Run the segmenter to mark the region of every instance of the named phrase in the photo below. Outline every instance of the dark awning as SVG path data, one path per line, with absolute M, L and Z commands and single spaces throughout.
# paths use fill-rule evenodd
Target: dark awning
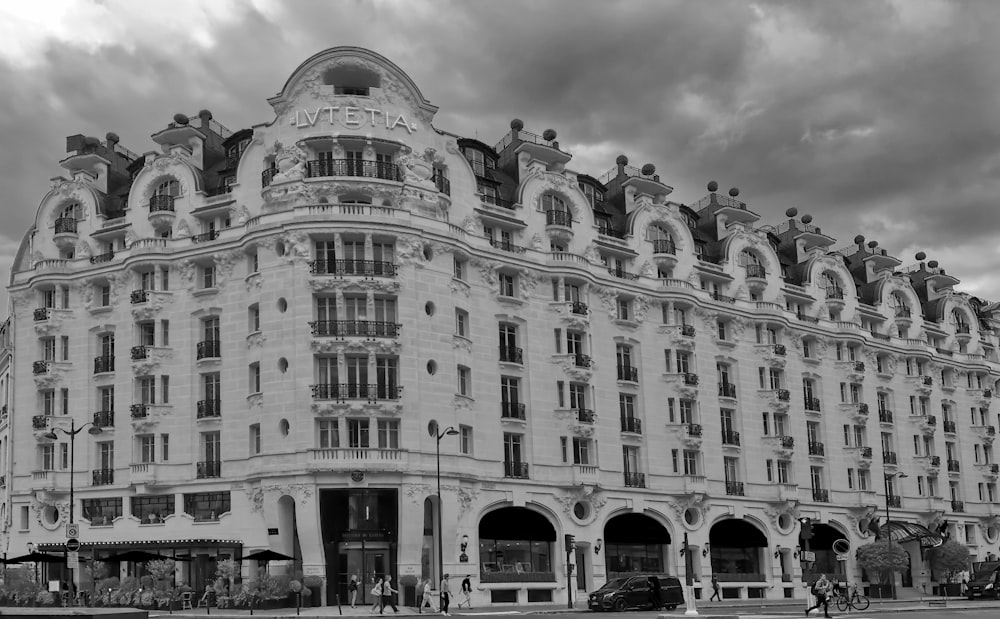
M 900 521 L 892 521 L 885 524 L 880 527 L 880 538 L 888 535 L 891 540 L 899 543 L 903 543 L 915 540 L 919 540 L 922 547 L 933 547 L 940 546 L 943 542 L 943 537 L 920 524 Z

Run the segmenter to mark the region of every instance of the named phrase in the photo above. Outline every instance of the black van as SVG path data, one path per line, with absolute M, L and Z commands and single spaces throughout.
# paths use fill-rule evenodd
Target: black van
M 974 574 L 967 586 L 966 594 L 968 599 L 972 600 L 977 597 L 992 598 L 997 599 L 1000 595 L 997 589 L 1000 587 L 1000 562 L 984 562 L 974 566 Z
M 659 606 L 668 610 L 674 610 L 679 605 L 684 603 L 683 591 L 678 578 L 646 575 L 638 575 L 633 577 L 617 578 L 609 581 L 600 588 L 589 595 L 588 608 L 593 611 L 613 610 L 622 611 L 633 609 L 649 610 L 654 608 L 653 591 L 655 587 L 654 580 L 660 584 Z

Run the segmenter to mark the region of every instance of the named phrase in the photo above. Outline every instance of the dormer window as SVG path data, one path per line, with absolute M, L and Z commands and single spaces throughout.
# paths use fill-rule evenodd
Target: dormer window
M 340 86 L 335 86 L 334 94 L 341 95 L 369 96 L 370 92 L 368 87 Z
M 323 74 L 323 83 L 328 86 L 333 86 L 334 95 L 357 96 L 370 96 L 370 89 L 380 87 L 380 78 L 379 74 L 365 67 L 348 65 L 330 67 Z
M 463 153 L 472 168 L 475 175 L 481 177 L 485 177 L 493 181 L 492 173 L 486 170 L 495 170 L 495 162 L 492 157 L 488 156 L 481 151 L 470 147 L 464 147 Z
M 172 179 L 160 183 L 154 191 L 154 196 L 165 196 L 176 197 L 180 195 L 180 186 L 178 181 Z
M 82 218 L 82 206 L 78 203 L 74 202 L 67 205 L 62 209 L 58 217 L 59 220 L 65 220 L 80 221 Z

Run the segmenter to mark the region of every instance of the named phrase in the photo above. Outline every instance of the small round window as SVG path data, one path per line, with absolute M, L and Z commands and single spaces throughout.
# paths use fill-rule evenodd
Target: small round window
M 791 515 L 787 513 L 782 513 L 778 518 L 778 528 L 783 532 L 787 532 L 793 527 L 794 521 Z
M 427 361 L 427 371 L 429 375 L 434 375 L 437 371 L 437 363 L 433 360 Z
M 41 510 L 41 516 L 44 524 L 49 525 L 55 525 L 59 518 L 59 512 L 54 506 L 48 505 Z
M 287 303 L 286 299 L 282 297 L 278 299 L 277 304 L 277 308 L 280 313 L 285 313 L 287 310 Z
M 432 302 L 428 301 L 425 305 L 425 311 L 428 316 L 433 316 L 435 312 L 435 304 Z
M 684 520 L 687 525 L 692 527 L 696 526 L 700 523 L 701 519 L 700 513 L 697 509 L 689 508 L 684 511 Z
M 588 503 L 581 501 L 574 503 L 573 509 L 573 513 L 576 519 L 581 520 L 587 520 L 590 516 L 591 511 Z
M 286 358 L 283 357 L 278 359 L 278 367 L 279 371 L 283 374 L 287 372 L 288 368 L 288 362 Z
M 288 436 L 290 429 L 290 425 L 287 419 L 281 419 L 279 423 L 279 430 L 282 436 Z
M 275 245 L 275 250 L 276 254 L 280 257 L 285 255 L 286 250 L 285 245 L 283 241 L 278 241 Z

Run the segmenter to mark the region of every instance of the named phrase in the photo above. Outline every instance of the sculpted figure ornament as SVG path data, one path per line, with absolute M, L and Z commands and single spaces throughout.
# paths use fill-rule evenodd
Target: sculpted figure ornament
M 75 249 L 75 254 L 77 258 L 87 258 L 91 257 L 92 253 L 91 248 L 88 242 L 83 239 L 79 239 L 76 244 Z
M 190 227 L 186 220 L 181 217 L 176 225 L 176 231 L 175 238 L 186 238 L 191 236 Z
M 273 175 L 271 182 L 272 185 L 291 181 L 302 180 L 306 174 L 306 163 L 308 159 L 308 155 L 296 144 L 286 148 L 282 143 L 276 141 L 274 145 L 275 157 L 275 165 L 277 166 L 278 172 Z

